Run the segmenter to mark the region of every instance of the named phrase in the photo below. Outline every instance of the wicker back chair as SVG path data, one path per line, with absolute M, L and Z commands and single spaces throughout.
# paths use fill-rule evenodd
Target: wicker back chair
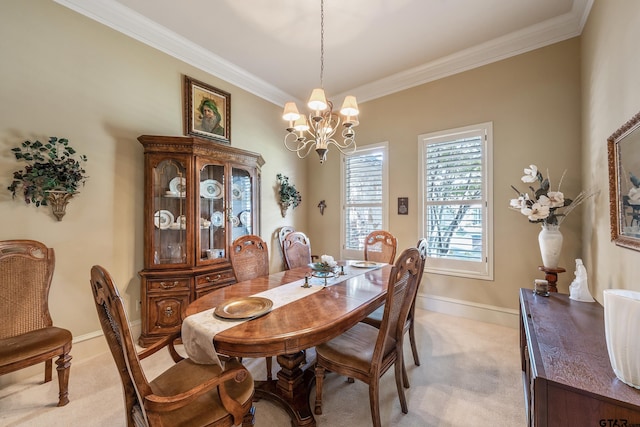
M 397 239 L 392 234 L 387 231 L 381 230 L 375 230 L 366 237 L 364 245 L 364 259 L 368 261 L 387 263 L 392 264 L 395 258 L 397 246 Z
M 236 279 L 239 282 L 252 279 L 258 277 L 269 275 L 269 262 L 268 249 L 266 244 L 258 235 L 245 235 L 235 239 L 232 244 L 229 256 Z
M 299 267 L 306 266 L 312 262 L 310 239 L 302 232 L 297 231 L 286 234 L 283 243 L 283 249 L 286 266 L 287 269 L 291 269 Z
M 250 373 L 235 359 L 228 360 L 224 367 L 212 364 L 197 364 L 180 356 L 174 348 L 174 342 L 180 334 L 168 335 L 137 355 L 122 299 L 109 274 L 102 266 L 92 266 L 90 281 L 97 312 L 105 336 L 122 380 L 128 427 L 139 426 L 219 426 L 230 427 L 241 423 L 245 427 L 252 426 L 254 420 L 252 400 L 254 395 L 254 384 Z M 167 346 L 175 364 L 151 381 L 147 379 L 139 361 Z
M 48 306 L 48 296 L 55 265 L 54 250 L 37 241 L 29 240 L 0 240 L 0 375 L 8 373 L 43 362 L 45 363 L 45 372 L 44 383 L 52 380 L 52 360 L 56 357 L 59 388 L 59 398 L 57 406 L 65 406 L 68 402 L 68 384 L 71 358 L 72 336 L 71 331 L 53 326 Z
M 382 321 L 379 328 L 360 322 L 337 337 L 316 346 L 316 367 L 315 371 L 316 387 L 315 414 L 322 414 L 322 390 L 325 371 L 331 372 L 360 380 L 369 385 L 369 393 L 371 414 L 374 427 L 381 427 L 379 409 L 379 389 L 380 379 L 385 372 L 394 366 L 396 386 L 403 413 L 407 413 L 408 409 L 403 386 L 403 348 L 404 326 L 417 290 L 419 272 L 423 263 L 417 248 L 409 248 L 402 253 L 390 273 Z

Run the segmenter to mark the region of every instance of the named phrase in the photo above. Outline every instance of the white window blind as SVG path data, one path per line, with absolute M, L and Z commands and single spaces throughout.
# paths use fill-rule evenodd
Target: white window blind
M 423 190 L 422 219 L 423 236 L 428 240 L 428 252 L 427 271 L 464 276 L 490 278 L 492 274 L 490 227 L 489 182 L 489 139 L 491 135 L 491 123 L 420 136 L 423 177 L 421 185 Z
M 343 181 L 344 185 L 343 192 L 343 256 L 350 258 L 362 257 L 364 246 L 364 239 L 372 231 L 386 228 L 386 199 L 385 195 L 386 179 L 386 145 L 359 150 L 353 154 L 343 157 Z

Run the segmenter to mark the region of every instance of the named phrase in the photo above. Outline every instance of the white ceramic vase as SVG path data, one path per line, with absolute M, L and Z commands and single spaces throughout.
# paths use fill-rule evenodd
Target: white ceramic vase
M 553 269 L 558 268 L 559 261 L 563 240 L 563 236 L 559 229 L 559 225 L 554 225 L 543 223 L 542 228 L 538 236 L 539 245 L 544 267 Z
M 618 289 L 608 289 L 603 291 L 604 305 L 605 333 L 608 353 L 613 370 L 619 380 L 632 387 L 640 389 L 640 341 L 637 331 L 640 320 L 640 292 Z

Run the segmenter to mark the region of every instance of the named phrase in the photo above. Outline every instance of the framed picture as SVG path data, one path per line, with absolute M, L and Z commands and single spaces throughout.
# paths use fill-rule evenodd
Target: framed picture
M 399 197 L 398 200 L 398 214 L 401 215 L 408 215 L 408 197 Z
M 226 92 L 184 75 L 184 113 L 185 117 L 184 124 L 186 134 L 210 139 L 225 143 L 230 144 L 230 113 L 231 109 L 230 94 Z

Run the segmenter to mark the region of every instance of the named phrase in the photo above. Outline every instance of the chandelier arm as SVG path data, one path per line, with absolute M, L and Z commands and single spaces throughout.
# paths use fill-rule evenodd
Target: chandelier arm
M 351 154 L 356 151 L 356 146 L 355 142 L 353 138 L 345 138 L 344 144 L 339 143 L 339 142 L 332 138 L 327 141 L 327 145 L 332 144 L 343 154 L 347 155 Z

